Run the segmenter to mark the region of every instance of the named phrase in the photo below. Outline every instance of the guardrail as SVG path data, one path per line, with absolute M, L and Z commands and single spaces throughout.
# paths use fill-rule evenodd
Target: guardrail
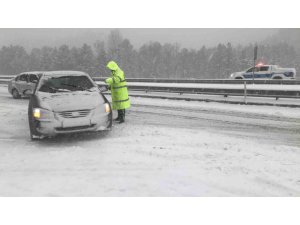
M 247 101 L 247 96 L 256 97 L 267 97 L 279 99 L 279 98 L 283 98 L 300 99 L 300 88 L 295 88 L 290 90 L 281 88 L 277 90 L 276 89 L 270 90 L 260 89 L 258 85 L 254 88 L 250 86 L 254 81 L 236 80 L 180 80 L 181 82 L 174 82 L 179 80 L 156 79 L 154 80 L 150 78 L 151 82 L 144 83 L 141 81 L 145 81 L 149 79 L 137 79 L 135 78 L 131 79 L 127 79 L 128 89 L 133 91 L 146 92 L 144 93 L 154 92 L 158 93 L 160 92 L 167 93 L 190 94 L 215 95 L 223 95 L 224 97 L 233 96 L 244 96 L 245 102 Z M 274 84 L 289 85 L 299 83 L 292 80 L 283 80 L 288 84 L 285 84 L 276 80 L 255 80 L 255 84 Z M 221 84 L 216 87 L 196 87 L 196 84 Z M 7 84 L 11 77 L 11 75 L 9 79 L 4 76 L 0 76 L 0 83 Z M 103 82 L 100 83 L 99 81 L 104 81 L 105 78 L 95 78 L 99 86 L 106 86 Z M 184 87 L 184 83 L 194 83 L 193 87 Z M 225 88 L 226 84 L 236 84 L 235 88 L 226 87 Z M 174 86 L 170 86 L 170 82 L 171 83 L 178 83 Z M 155 80 L 159 80 L 154 86 L 153 84 Z M 135 82 L 141 84 L 133 84 L 133 80 Z M 165 86 L 168 82 L 169 86 Z M 179 84 L 182 83 L 182 86 Z M 165 81 L 163 85 L 163 81 Z M 193 82 L 186 82 L 191 81 Z M 242 84 L 244 85 L 237 85 Z
M 127 83 L 128 82 L 135 82 L 156 83 L 196 83 L 217 84 L 242 84 L 245 82 L 248 84 L 274 84 L 295 85 L 300 85 L 300 80 L 293 80 L 295 79 L 289 80 L 282 80 L 278 79 L 272 80 L 265 79 L 259 80 L 253 80 L 233 79 L 172 79 L 152 78 L 126 78 Z M 107 78 L 103 77 L 94 77 L 92 78 L 96 81 L 103 81 Z
M 0 79 L 11 79 L 15 77 L 15 75 L 0 75 Z
M 0 78 L 0 84 L 8 84 L 9 80 L 10 79 L 4 79 Z
M 215 88 L 209 87 L 205 88 L 173 87 L 169 87 L 149 86 L 129 85 L 127 89 L 135 91 L 154 92 L 162 92 L 177 93 L 181 95 L 184 94 L 191 94 L 214 95 L 223 95 L 224 97 L 233 96 L 243 96 L 246 98 L 247 96 L 256 97 L 263 97 L 276 98 L 277 101 L 280 98 L 291 98 L 300 99 L 300 91 L 294 90 L 267 90 L 251 89 L 247 89 L 247 85 L 244 85 L 244 88 L 237 89 L 219 88 Z
M 278 79 L 272 80 L 266 79 L 258 80 L 254 80 L 248 79 L 250 80 L 234 79 L 177 79 L 155 78 L 126 78 L 127 83 L 128 82 L 135 82 L 156 83 L 196 83 L 217 84 L 242 84 L 246 81 L 246 84 L 273 84 L 294 85 L 300 85 L 300 80 L 282 80 Z M 16 76 L 17 75 L 0 75 L 0 79 L 10 79 Z M 103 81 L 108 77 L 91 77 L 96 81 Z

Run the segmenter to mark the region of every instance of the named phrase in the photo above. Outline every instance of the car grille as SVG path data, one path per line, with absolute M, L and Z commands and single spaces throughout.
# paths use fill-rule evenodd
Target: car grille
M 87 129 L 95 127 L 95 124 L 91 124 L 93 125 L 80 126 L 72 127 L 61 128 L 63 127 L 55 128 L 57 131 L 75 131 Z
M 60 117 L 69 118 L 74 118 L 85 117 L 89 115 L 91 111 L 90 109 L 86 109 L 84 110 L 68 111 L 58 112 L 58 115 L 62 116 Z

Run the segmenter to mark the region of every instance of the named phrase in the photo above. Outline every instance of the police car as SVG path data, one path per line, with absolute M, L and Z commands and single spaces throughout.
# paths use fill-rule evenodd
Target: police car
M 248 68 L 247 70 L 239 72 L 232 73 L 230 76 L 230 79 L 295 79 L 296 75 L 296 71 L 295 68 L 282 68 L 277 65 L 269 65 L 259 64 L 254 67 Z

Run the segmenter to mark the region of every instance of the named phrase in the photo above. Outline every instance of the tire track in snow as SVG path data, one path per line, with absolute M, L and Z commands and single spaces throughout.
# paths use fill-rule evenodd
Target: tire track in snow
M 238 112 L 236 116 L 234 111 L 224 113 L 224 115 L 218 110 L 212 112 L 209 110 L 194 110 L 165 106 L 133 105 L 128 114 L 135 120 L 131 122 L 162 126 L 173 127 L 179 127 L 193 129 L 203 129 L 212 130 L 218 133 L 224 133 L 229 134 L 243 138 L 252 138 L 264 141 L 271 141 L 282 144 L 300 146 L 299 134 L 300 132 L 300 122 L 295 122 L 293 118 L 288 118 L 286 122 L 284 117 L 277 120 L 276 115 L 269 120 L 267 116 L 261 116 L 261 114 L 255 114 L 259 117 L 251 116 L 247 113 Z

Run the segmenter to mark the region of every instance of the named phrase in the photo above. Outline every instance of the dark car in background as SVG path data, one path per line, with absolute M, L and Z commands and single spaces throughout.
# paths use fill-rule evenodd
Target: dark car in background
M 8 89 L 9 93 L 14 97 L 12 98 L 18 99 L 24 96 L 28 97 L 28 94 L 25 92 L 28 92 L 28 90 L 32 90 L 30 91 L 33 92 L 35 88 L 37 83 L 43 72 L 41 71 L 34 71 L 32 72 L 25 72 L 18 75 L 9 81 L 8 85 Z
M 53 71 L 49 72 L 44 72 L 41 76 L 33 93 L 30 93 L 30 89 L 24 92 L 28 92 L 31 96 L 28 109 L 28 116 L 31 139 L 39 139 L 43 137 L 49 137 L 64 133 L 70 133 L 90 131 L 110 130 L 112 124 L 112 113 L 111 106 L 106 97 L 102 94 L 97 85 L 88 74 L 78 71 Z

